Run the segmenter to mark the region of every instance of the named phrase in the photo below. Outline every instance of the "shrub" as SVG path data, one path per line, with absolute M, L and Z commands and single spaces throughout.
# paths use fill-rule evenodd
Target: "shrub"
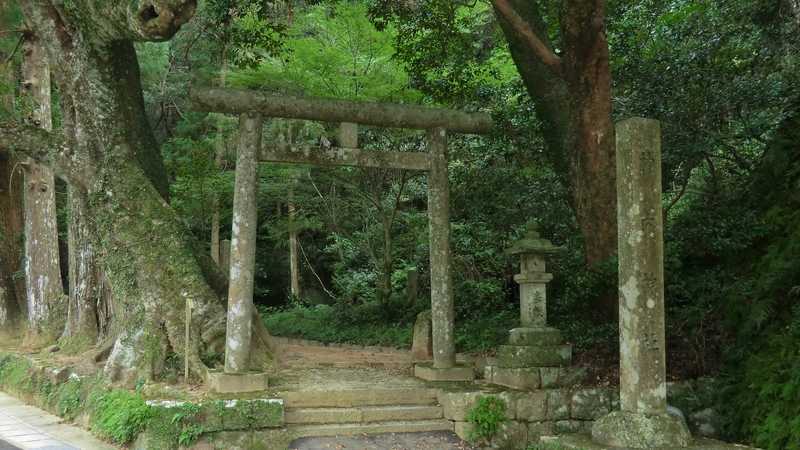
M 470 439 L 474 441 L 490 441 L 496 434 L 500 426 L 506 419 L 506 403 L 501 399 L 494 396 L 484 396 L 478 398 L 476 404 L 468 413 L 466 418 L 469 423 L 473 425 L 470 435 Z

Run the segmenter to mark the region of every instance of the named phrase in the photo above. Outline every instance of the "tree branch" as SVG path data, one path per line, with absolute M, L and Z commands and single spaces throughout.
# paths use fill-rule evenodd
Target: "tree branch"
M 36 126 L 22 125 L 12 122 L 0 123 L 0 153 L 11 152 L 30 158 L 36 162 L 52 168 L 56 174 L 65 179 L 74 186 L 85 189 L 88 178 L 86 174 L 88 168 L 79 166 L 73 161 L 71 149 L 67 142 L 60 134 L 49 132 Z
M 508 22 L 511 26 L 524 40 L 533 53 L 547 66 L 560 71 L 561 62 L 561 58 L 552 51 L 537 35 L 533 29 L 514 9 L 508 0 L 492 0 L 492 4 L 499 15 Z

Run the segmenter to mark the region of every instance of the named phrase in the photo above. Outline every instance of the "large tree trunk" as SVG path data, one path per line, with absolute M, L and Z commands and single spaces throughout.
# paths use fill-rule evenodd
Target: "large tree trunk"
M 58 0 L 22 3 L 23 14 L 46 45 L 51 62 L 60 68 L 55 78 L 60 90 L 65 144 L 52 147 L 48 154 L 42 155 L 33 150 L 27 152 L 50 160 L 88 204 L 93 216 L 90 229 L 97 238 L 115 303 L 116 320 L 126 325 L 106 362 L 106 372 L 113 378 L 131 382 L 138 378 L 151 379 L 158 374 L 168 352 L 187 353 L 193 374 L 204 378 L 207 367 L 200 357 L 203 352 L 215 350 L 225 332 L 225 315 L 222 301 L 206 280 L 207 261 L 195 253 L 196 247 L 176 215 L 165 200 L 167 186 L 160 155 L 145 116 L 137 59 L 131 40 L 163 40 L 171 37 L 194 12 L 195 2 L 191 0 L 141 0 L 129 2 L 107 2 L 103 0 L 73 0 L 67 8 Z M 257 321 L 254 339 L 255 359 L 261 363 L 267 361 L 268 336 Z M 184 340 L 184 312 L 187 301 L 193 301 L 190 342 Z M 12 148 L 23 145 L 13 142 L 6 145 Z
M 563 49 L 560 57 L 553 52 L 553 47 L 547 38 L 548 32 L 536 3 L 522 0 L 493 0 L 500 24 L 509 43 L 510 51 L 528 92 L 535 101 L 537 115 L 543 124 L 547 156 L 570 195 L 571 204 L 584 239 L 586 263 L 591 268 L 597 268 L 617 253 L 616 202 L 615 136 L 611 112 L 611 80 L 608 45 L 604 30 L 605 1 L 564 1 L 560 24 Z M 602 293 L 598 299 L 609 317 L 615 316 L 617 308 L 617 297 L 613 294 Z
M 14 170 L 18 164 L 17 160 L 6 153 L 0 153 L 0 335 L 17 335 L 24 322 L 26 311 L 24 280 L 16 274 L 21 270 L 23 223 L 22 188 L 22 173 Z M 0 114 L 11 114 L 14 109 L 13 87 L 16 79 L 11 63 L 0 66 L 0 83 L 8 90 L 0 94 Z M 0 52 L 0 60 L 6 60 L 8 56 Z
M 16 335 L 25 322 L 26 310 L 24 280 L 17 275 L 21 268 L 21 253 L 23 229 L 22 188 L 22 174 L 18 172 L 15 177 L 11 174 L 18 161 L 3 153 L 0 157 L 0 334 L 9 335 Z
M 68 187 L 69 207 L 68 240 L 69 298 L 66 327 L 62 336 L 71 340 L 77 344 L 88 345 L 93 345 L 98 337 L 98 305 L 102 303 L 105 291 L 103 284 L 103 276 L 89 224 L 90 213 L 83 197 L 77 193 Z
M 39 346 L 53 342 L 64 328 L 63 317 L 65 302 L 60 267 L 54 173 L 50 168 L 26 160 L 24 173 L 25 257 L 25 275 L 27 302 L 27 328 L 26 343 L 32 346 Z M 50 73 L 47 56 L 41 43 L 31 36 L 26 36 L 23 48 L 23 94 L 30 113 L 28 120 L 35 125 L 48 131 L 52 130 L 51 94 Z

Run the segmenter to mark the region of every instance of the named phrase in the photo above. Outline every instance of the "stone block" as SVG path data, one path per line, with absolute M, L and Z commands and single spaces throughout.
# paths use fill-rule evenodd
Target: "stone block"
M 266 373 L 258 373 L 254 372 L 238 374 L 231 374 L 223 372 L 208 371 L 208 382 L 210 391 L 217 393 L 240 393 L 264 391 L 268 386 L 268 378 Z
M 527 448 L 528 434 L 528 428 L 527 423 L 511 420 L 507 420 L 502 423 L 497 433 L 493 438 L 491 443 L 493 448 L 512 449 L 518 449 L 523 450 Z
M 433 359 L 432 340 L 432 329 L 431 310 L 426 310 L 417 315 L 413 330 L 412 351 L 412 359 L 415 361 L 429 361 Z
M 616 411 L 595 421 L 592 430 L 592 440 L 599 444 L 618 447 L 627 447 L 639 449 L 647 449 L 661 447 L 687 447 L 691 441 L 691 436 L 684 421 L 677 417 L 669 414 L 655 415 L 648 415 L 633 413 L 625 411 Z
M 567 391 L 555 389 L 546 391 L 547 393 L 547 419 L 555 421 L 562 420 L 568 420 L 570 417 L 570 396 Z
M 601 388 L 594 388 L 592 389 L 583 389 L 575 391 L 572 396 L 571 415 L 572 419 L 585 420 L 593 420 L 604 416 L 610 413 L 611 402 L 609 390 Z
M 516 406 L 516 419 L 523 420 L 529 422 L 534 422 L 545 421 L 547 414 L 547 393 L 544 391 L 536 391 L 538 392 L 533 392 L 521 394 L 517 397 Z
M 510 330 L 509 335 L 509 345 L 534 346 L 550 346 L 562 344 L 562 336 L 560 330 L 550 327 L 521 327 Z
M 503 391 L 501 392 L 492 394 L 488 393 L 485 395 L 492 395 L 499 398 L 505 402 L 506 408 L 506 419 L 517 419 L 516 415 L 517 403 L 519 398 L 522 393 L 514 391 Z
M 526 367 L 558 367 L 567 366 L 571 363 L 572 349 L 570 345 L 545 346 L 525 346 L 503 345 L 498 348 L 498 365 L 501 367 L 511 368 Z
M 539 443 L 541 437 L 546 436 L 551 436 L 553 433 L 553 422 L 545 421 L 540 422 L 532 422 L 528 424 L 528 437 L 529 443 Z
M 414 366 L 414 375 L 418 378 L 428 381 L 473 381 L 475 376 L 473 367 L 469 366 L 457 365 L 450 368 L 436 368 L 431 364 L 421 363 Z
M 574 420 L 561 420 L 553 423 L 553 434 L 565 434 L 578 433 L 583 431 L 582 422 Z
M 281 427 L 284 423 L 284 404 L 282 399 L 260 399 L 240 400 L 224 400 L 222 422 L 225 430 L 244 430 Z
M 454 431 L 457 436 L 464 441 L 471 441 L 472 437 L 474 426 L 473 424 L 465 421 L 455 421 Z
M 559 387 L 559 381 L 560 375 L 563 369 L 559 367 L 543 367 L 539 369 L 540 373 L 541 387 L 543 389 L 550 389 L 554 388 Z
M 540 378 L 539 369 L 526 367 L 520 368 L 509 368 L 495 367 L 492 371 L 492 378 L 488 380 L 494 384 L 508 387 L 520 390 L 534 390 L 540 388 Z
M 468 413 L 474 406 L 477 398 L 483 395 L 487 395 L 486 393 L 477 391 L 471 392 L 453 392 L 443 393 L 438 396 L 439 402 L 443 409 L 444 418 L 454 421 L 465 421 Z

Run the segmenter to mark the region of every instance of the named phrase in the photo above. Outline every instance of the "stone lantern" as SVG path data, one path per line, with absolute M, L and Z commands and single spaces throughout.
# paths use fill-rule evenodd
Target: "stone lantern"
M 549 240 L 541 238 L 539 234 L 534 228 L 530 228 L 524 238 L 514 244 L 507 252 L 512 255 L 520 255 L 520 273 L 513 278 L 520 286 L 520 323 L 522 328 L 543 328 L 547 326 L 546 307 L 546 284 L 553 279 L 552 274 L 546 272 L 546 257 L 561 252 L 561 248 L 553 245 Z
M 485 376 L 489 382 L 517 389 L 530 390 L 546 387 L 552 387 L 560 382 L 563 367 L 570 365 L 572 354 L 571 345 L 563 344 L 560 331 L 547 325 L 546 304 L 547 295 L 546 290 L 547 283 L 552 279 L 552 275 L 546 272 L 546 257 L 560 252 L 561 248 L 542 238 L 532 227 L 524 237 L 509 249 L 507 253 L 520 256 L 520 273 L 514 276 L 515 280 L 520 286 L 520 327 L 510 330 L 508 345 L 502 345 L 498 348 L 497 365 L 488 367 Z

